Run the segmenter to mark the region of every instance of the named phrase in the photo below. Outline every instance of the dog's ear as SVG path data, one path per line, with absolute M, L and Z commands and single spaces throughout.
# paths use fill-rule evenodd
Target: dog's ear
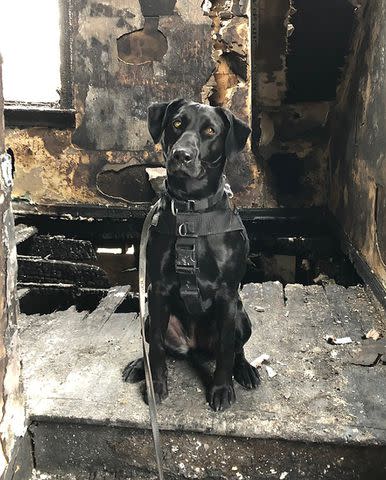
M 166 126 L 167 120 L 171 114 L 178 110 L 183 104 L 188 103 L 183 99 L 178 99 L 171 102 L 155 103 L 151 104 L 148 109 L 148 127 L 149 131 L 154 143 L 158 143 L 162 136 L 164 130 Z
M 230 111 L 222 107 L 218 107 L 220 113 L 228 126 L 228 130 L 225 142 L 225 154 L 226 158 L 230 158 L 234 154 L 242 151 L 251 132 L 250 127 L 244 122 L 238 118 L 233 115 Z

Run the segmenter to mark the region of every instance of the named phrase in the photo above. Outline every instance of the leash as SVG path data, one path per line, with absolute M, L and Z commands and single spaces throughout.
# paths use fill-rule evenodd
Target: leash
M 145 372 L 146 385 L 148 396 L 148 403 L 156 460 L 159 480 L 164 480 L 162 461 L 162 453 L 159 428 L 157 418 L 157 414 L 152 375 L 151 371 L 150 362 L 145 339 L 145 323 L 146 307 L 145 303 L 146 281 L 146 249 L 149 237 L 149 232 L 154 214 L 160 203 L 159 199 L 151 208 L 145 219 L 141 234 L 139 260 L 139 296 L 140 310 L 141 332 L 143 353 Z

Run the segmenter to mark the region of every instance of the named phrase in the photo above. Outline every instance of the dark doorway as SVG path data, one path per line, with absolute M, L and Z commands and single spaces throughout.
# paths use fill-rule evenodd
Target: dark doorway
M 287 88 L 286 103 L 325 101 L 335 99 L 336 89 L 350 44 L 350 40 L 354 19 L 354 6 L 347 0 L 293 0 L 293 5 L 297 11 L 291 18 L 291 22 L 294 26 L 294 33 L 288 38 L 287 74 Z

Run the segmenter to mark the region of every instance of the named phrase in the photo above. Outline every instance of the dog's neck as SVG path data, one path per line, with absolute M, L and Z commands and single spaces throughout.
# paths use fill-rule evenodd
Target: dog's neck
M 206 176 L 201 179 L 177 177 L 168 175 L 167 180 L 167 187 L 169 195 L 176 199 L 184 201 L 193 200 L 200 200 L 215 195 L 219 189 L 224 189 L 223 175 L 221 171 L 219 174 Z
M 176 215 L 177 211 L 188 212 L 204 212 L 219 207 L 220 204 L 224 206 L 225 197 L 225 193 L 230 194 L 229 187 L 223 175 L 218 183 L 217 190 L 213 193 L 201 198 L 183 197 L 185 198 L 176 197 L 170 190 L 167 179 L 165 183 L 165 192 L 163 196 L 167 203 L 163 202 L 163 207 L 169 207 L 174 215 Z

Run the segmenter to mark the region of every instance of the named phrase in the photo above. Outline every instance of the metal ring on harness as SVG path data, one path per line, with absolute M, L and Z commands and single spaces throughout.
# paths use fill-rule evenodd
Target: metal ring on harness
M 185 237 L 187 235 L 188 231 L 187 224 L 185 223 L 181 223 L 178 228 L 178 232 L 180 236 Z
M 175 202 L 173 198 L 171 201 L 171 211 L 174 217 L 175 216 L 176 216 L 178 212 L 178 211 L 175 207 Z
M 225 183 L 224 186 L 224 190 L 227 195 L 230 199 L 232 199 L 234 195 L 232 191 L 229 183 Z

